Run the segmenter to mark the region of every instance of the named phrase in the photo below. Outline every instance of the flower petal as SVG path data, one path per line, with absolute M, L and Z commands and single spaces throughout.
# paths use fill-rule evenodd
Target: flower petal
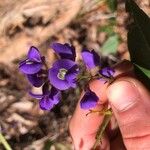
M 32 62 L 28 60 L 24 61 L 23 60 L 20 64 L 19 68 L 23 73 L 28 74 L 34 74 L 38 72 L 39 72 L 42 67 L 42 64 L 40 63 Z
M 76 86 L 76 79 L 79 72 L 78 66 L 76 65 L 75 65 L 70 69 L 69 69 L 66 75 L 66 78 L 67 82 L 71 85 L 69 86 L 75 88 Z
M 52 101 L 52 103 L 56 105 L 57 104 L 58 104 L 61 98 L 61 92 L 56 89 L 57 88 L 53 87 L 51 88 L 51 92 L 49 96 L 49 97 Z
M 100 65 L 100 59 L 98 54 L 93 50 L 91 51 L 84 49 L 81 54 L 82 56 L 82 58 L 86 66 L 90 69 L 94 68 L 95 67 L 98 65 Z
M 56 68 L 51 68 L 50 70 L 49 68 L 49 73 L 48 77 L 50 81 L 51 84 L 56 88 L 60 90 L 65 90 L 69 88 L 70 87 L 67 81 L 66 80 L 62 80 L 57 77 L 58 73 L 58 70 L 54 69 Z
M 102 69 L 99 71 L 100 74 L 108 78 L 112 77 L 114 75 L 115 71 L 113 68 L 109 67 L 106 67 Z
M 82 109 L 88 109 L 92 108 L 96 106 L 98 101 L 98 98 L 96 94 L 90 90 L 88 90 L 84 95 L 80 102 L 80 105 Z
M 100 64 L 100 57 L 93 49 L 91 52 L 93 55 L 94 62 L 95 66 L 99 66 Z
M 58 55 L 62 58 L 60 59 L 70 59 L 74 61 L 76 56 L 75 52 L 75 48 L 74 47 L 69 45 L 70 44 L 64 43 L 66 44 L 54 43 L 51 45 L 51 48 L 58 54 L 60 54 Z
M 43 98 L 43 94 L 37 94 L 33 93 L 30 91 L 29 90 L 29 95 L 34 98 L 38 99 L 42 99 Z
M 31 46 L 28 53 L 28 58 L 29 60 L 37 62 L 41 62 L 41 56 L 39 51 L 36 47 L 32 46 Z
M 75 65 L 77 64 L 73 61 L 68 59 L 61 59 L 56 61 L 55 61 L 53 65 L 53 69 L 54 68 L 58 70 L 62 68 L 66 69 L 67 70 L 71 69 L 74 65 Z
M 40 100 L 39 104 L 41 109 L 44 110 L 51 110 L 54 106 L 54 105 L 51 100 L 52 99 L 50 99 L 46 96 L 45 96 Z
M 40 87 L 44 82 L 44 81 L 43 77 L 38 76 L 38 73 L 34 74 L 27 74 L 27 77 L 29 81 L 32 85 L 36 87 Z

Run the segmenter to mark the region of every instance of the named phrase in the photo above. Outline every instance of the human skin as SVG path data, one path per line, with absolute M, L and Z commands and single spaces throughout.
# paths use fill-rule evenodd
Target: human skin
M 95 92 L 99 96 L 99 101 L 98 105 L 95 109 L 101 110 L 107 102 L 111 107 L 113 111 L 113 114 L 116 119 L 117 123 L 113 121 L 108 133 L 107 131 L 102 140 L 102 144 L 100 144 L 96 149 L 111 150 L 149 150 L 150 148 L 150 93 L 148 89 L 139 81 L 135 77 L 132 71 L 133 67 L 129 62 L 125 61 L 120 64 L 115 66 L 116 73 L 115 74 L 116 79 L 113 83 L 109 85 L 104 83 L 97 80 L 91 82 L 90 85 L 91 90 Z M 96 113 L 92 113 L 87 116 L 85 115 L 90 111 L 84 110 L 80 108 L 79 101 L 74 113 L 70 121 L 69 127 L 72 138 L 74 144 L 75 150 L 90 150 L 94 144 L 95 140 L 95 136 L 98 129 L 103 120 L 103 116 Z M 118 134 L 110 139 L 111 132 L 112 132 L 111 128 L 117 130 L 117 126 L 118 125 L 122 135 Z M 81 96 L 82 98 L 83 92 Z M 123 138 L 123 143 L 122 141 Z

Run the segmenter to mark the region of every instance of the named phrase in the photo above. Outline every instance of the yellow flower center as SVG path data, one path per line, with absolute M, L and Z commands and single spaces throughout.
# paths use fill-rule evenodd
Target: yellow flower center
M 59 71 L 57 75 L 58 78 L 62 80 L 65 80 L 65 76 L 67 72 L 67 70 L 63 68 L 62 68 L 60 69 L 59 70 Z

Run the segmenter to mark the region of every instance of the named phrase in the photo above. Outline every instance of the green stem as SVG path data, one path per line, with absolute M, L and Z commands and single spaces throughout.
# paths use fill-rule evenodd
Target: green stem
M 0 142 L 2 143 L 6 150 L 12 150 L 12 149 L 8 143 L 5 138 L 0 131 Z
M 77 80 L 78 81 L 82 81 L 80 80 L 86 79 L 90 80 L 91 78 L 91 76 L 87 75 L 83 75 L 85 76 L 79 76 Z
M 104 119 L 98 130 L 96 137 L 96 140 L 94 145 L 93 148 L 95 150 L 96 148 L 100 143 L 102 139 L 104 133 L 107 126 L 110 121 L 112 115 L 112 111 L 113 110 L 109 109 L 104 113 Z

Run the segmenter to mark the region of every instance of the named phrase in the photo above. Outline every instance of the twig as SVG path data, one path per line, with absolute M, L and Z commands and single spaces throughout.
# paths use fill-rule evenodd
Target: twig
M 93 150 L 95 150 L 97 146 L 101 143 L 101 140 L 107 126 L 110 121 L 112 115 L 112 111 L 113 110 L 109 109 L 105 112 L 104 117 L 104 119 L 98 130 L 96 137 L 96 140 L 93 147 Z
M 12 149 L 8 143 L 5 138 L 0 131 L 0 142 L 2 143 L 6 150 L 12 150 Z

